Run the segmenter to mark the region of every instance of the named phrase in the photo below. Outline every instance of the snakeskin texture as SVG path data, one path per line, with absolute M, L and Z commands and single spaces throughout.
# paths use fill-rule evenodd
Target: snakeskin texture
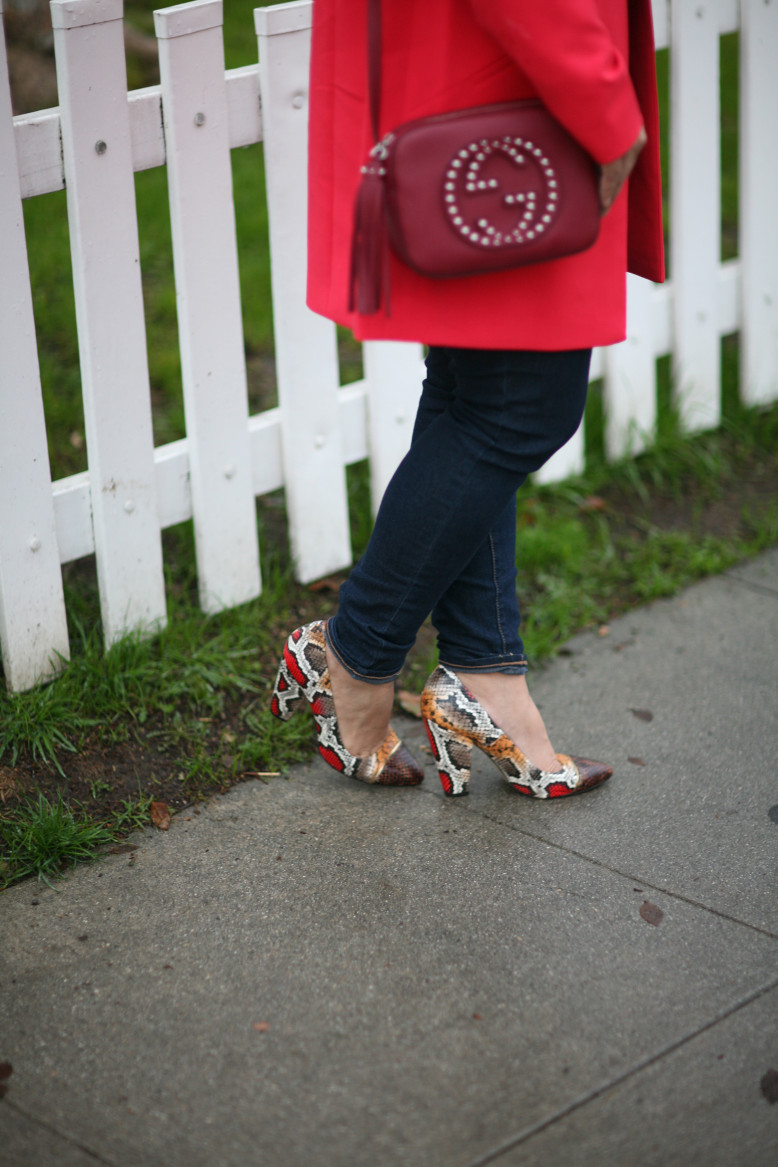
M 306 700 L 310 706 L 317 726 L 319 753 L 330 766 L 348 776 L 370 784 L 393 785 L 416 785 L 422 781 L 424 773 L 392 728 L 378 750 L 366 757 L 356 757 L 345 748 L 340 737 L 326 660 L 324 625 L 319 621 L 304 626 L 291 633 L 285 645 L 270 706 L 271 712 L 281 720 L 287 721 Z
M 421 698 L 421 710 L 444 791 L 449 797 L 468 794 L 472 750 L 475 745 L 490 757 L 515 792 L 537 798 L 555 798 L 580 792 L 598 785 L 612 775 L 611 768 L 601 763 L 557 753 L 561 769 L 555 772 L 548 772 L 533 766 L 512 741 L 508 738 L 456 675 L 442 665 L 430 675 Z

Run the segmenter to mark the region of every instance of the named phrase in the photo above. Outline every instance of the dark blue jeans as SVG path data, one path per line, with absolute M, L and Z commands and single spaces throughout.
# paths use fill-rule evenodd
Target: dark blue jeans
M 431 347 L 411 447 L 386 490 L 367 549 L 341 589 L 339 612 L 326 625 L 330 645 L 352 676 L 378 684 L 395 679 L 429 612 L 437 632 L 440 662 L 457 671 L 526 673 L 526 660 L 519 632 L 520 617 L 516 595 L 516 493 L 522 482 L 571 437 L 581 421 L 586 397 L 591 349 L 549 352 Z

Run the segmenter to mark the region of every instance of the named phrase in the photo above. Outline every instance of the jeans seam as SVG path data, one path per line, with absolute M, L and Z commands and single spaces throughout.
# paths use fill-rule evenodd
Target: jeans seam
M 501 618 L 501 612 L 496 560 L 494 540 L 493 536 L 490 532 L 489 538 L 492 567 L 492 575 L 495 592 L 495 611 L 497 628 L 501 640 L 502 652 L 505 653 L 508 651 Z

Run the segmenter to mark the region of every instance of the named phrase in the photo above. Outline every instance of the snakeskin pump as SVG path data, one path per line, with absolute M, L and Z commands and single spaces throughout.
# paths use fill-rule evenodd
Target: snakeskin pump
M 612 776 L 612 768 L 599 762 L 557 753 L 561 769 L 552 773 L 535 767 L 505 734 L 455 674 L 443 666 L 438 666 L 428 680 L 421 698 L 421 710 L 445 795 L 453 796 L 468 795 L 472 750 L 475 745 L 492 760 L 506 779 L 511 790 L 535 798 L 556 798 L 589 790 Z
M 288 638 L 283 653 L 270 706 L 271 713 L 286 722 L 306 700 L 310 706 L 317 726 L 318 746 L 321 755 L 330 766 L 346 775 L 367 783 L 385 785 L 415 785 L 423 781 L 423 771 L 391 727 L 385 740 L 377 750 L 365 757 L 355 757 L 343 746 L 338 726 L 326 658 L 324 623 L 320 621 L 296 629 Z

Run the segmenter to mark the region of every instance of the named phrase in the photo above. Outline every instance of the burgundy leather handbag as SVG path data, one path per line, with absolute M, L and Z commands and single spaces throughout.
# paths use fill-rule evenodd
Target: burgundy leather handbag
M 370 109 L 375 144 L 364 167 L 356 200 L 352 246 L 350 308 L 366 315 L 390 309 L 387 246 L 414 271 L 431 278 L 460 277 L 551 260 L 585 250 L 597 240 L 600 223 L 598 183 L 599 169 L 589 155 L 535 98 L 450 112 L 405 123 L 378 139 L 381 74 L 380 0 L 368 0 L 368 50 Z

